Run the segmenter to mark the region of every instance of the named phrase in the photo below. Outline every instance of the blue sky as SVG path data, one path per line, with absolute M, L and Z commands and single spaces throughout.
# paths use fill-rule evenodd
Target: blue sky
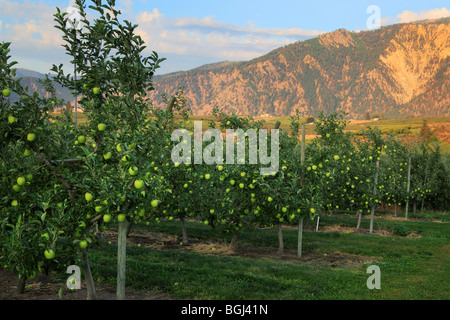
M 187 70 L 208 63 L 220 61 L 239 61 L 253 59 L 277 48 L 299 40 L 303 40 L 342 28 L 352 31 L 367 30 L 367 21 L 370 15 L 366 9 L 371 5 L 376 5 L 380 8 L 382 25 L 450 16 L 450 5 L 448 1 L 436 0 L 397 0 L 393 1 L 359 0 L 334 1 L 330 0 L 314 1 L 220 0 L 117 0 L 116 5 L 123 13 L 124 18 L 139 24 L 139 33 L 147 44 L 150 50 L 154 50 L 167 59 L 160 70 L 160 74 L 180 70 Z M 19 61 L 19 66 L 47 73 L 52 64 L 67 63 L 59 32 L 54 26 L 53 15 L 56 5 L 63 10 L 68 8 L 70 0 L 0 0 L 0 41 L 13 41 L 12 52 L 14 60 Z

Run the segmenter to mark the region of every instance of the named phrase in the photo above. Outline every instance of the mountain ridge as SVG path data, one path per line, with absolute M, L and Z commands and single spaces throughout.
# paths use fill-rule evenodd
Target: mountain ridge
M 418 116 L 449 116 L 450 104 L 449 90 L 450 60 L 450 17 L 386 26 L 373 31 L 351 32 L 344 29 L 339 29 L 312 39 L 296 42 L 274 50 L 260 57 L 247 61 L 212 65 L 208 67 L 159 76 L 154 83 L 155 91 L 150 93 L 157 106 L 164 107 L 158 97 L 162 93 L 173 95 L 182 86 L 195 114 L 209 114 L 216 105 L 228 112 L 235 112 L 241 114 L 282 116 L 293 115 L 297 110 L 306 115 L 316 115 L 321 111 L 327 113 L 343 110 L 354 118 L 363 118 L 367 112 L 382 114 L 391 117 Z

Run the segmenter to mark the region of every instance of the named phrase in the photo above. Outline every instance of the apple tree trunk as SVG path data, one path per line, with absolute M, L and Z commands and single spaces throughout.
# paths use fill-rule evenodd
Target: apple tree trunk
M 95 284 L 94 283 L 90 266 L 87 256 L 87 254 L 86 250 L 82 250 L 83 262 L 83 271 L 85 278 L 87 291 L 87 295 L 86 300 L 96 300 Z
M 278 235 L 279 245 L 278 254 L 280 254 L 280 255 L 284 254 L 284 246 L 283 235 L 282 228 L 282 224 L 281 222 L 278 226 Z
M 302 257 L 302 251 L 303 233 L 303 226 L 304 218 L 302 217 L 299 218 L 298 236 L 298 248 L 297 253 L 298 257 Z
M 16 293 L 21 294 L 23 294 L 25 289 L 26 280 L 27 280 L 26 276 L 22 275 L 24 276 L 19 276 L 18 284 L 17 285 L 16 289 Z
M 358 217 L 357 225 L 356 227 L 356 231 L 359 231 L 361 223 L 362 217 L 362 212 L 360 209 L 357 213 Z
M 237 245 L 238 239 L 240 235 L 241 231 L 240 230 L 236 230 L 233 235 L 230 245 L 231 250 L 232 249 L 235 249 L 236 245 Z
M 185 216 L 183 216 L 179 219 L 181 220 L 182 232 L 182 241 L 183 245 L 189 245 L 189 242 L 187 232 L 185 220 Z

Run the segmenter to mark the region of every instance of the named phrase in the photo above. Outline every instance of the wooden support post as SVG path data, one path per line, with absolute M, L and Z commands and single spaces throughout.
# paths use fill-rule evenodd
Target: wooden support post
M 377 188 L 379 172 L 380 164 L 380 160 L 377 160 L 376 165 L 375 182 L 374 180 L 373 196 L 375 197 L 377 192 Z M 375 204 L 373 204 L 371 210 L 370 230 L 370 233 L 373 233 L 374 215 L 375 211 Z
M 126 218 L 123 222 L 118 222 L 118 254 L 117 277 L 117 289 L 116 296 L 117 300 L 125 300 L 126 268 L 126 246 L 127 238 L 128 222 Z
M 298 244 L 297 253 L 298 257 L 302 257 L 302 253 L 303 233 L 303 225 L 304 219 L 301 215 L 301 217 L 299 217 L 298 236 Z M 301 164 L 303 165 L 305 161 L 305 148 L 306 150 L 305 143 L 305 132 L 306 128 L 305 127 L 305 123 L 303 123 L 302 125 L 302 129 L 301 150 Z M 304 170 L 302 169 L 301 184 L 302 189 L 304 185 Z
M 410 186 L 411 170 L 411 158 L 409 158 L 408 165 L 407 183 L 407 196 L 406 205 L 405 214 L 405 218 L 408 219 L 409 201 Z

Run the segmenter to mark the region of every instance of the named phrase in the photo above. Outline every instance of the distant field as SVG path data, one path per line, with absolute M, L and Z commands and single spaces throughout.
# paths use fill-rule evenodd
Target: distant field
M 413 118 L 392 119 L 373 121 L 351 120 L 347 127 L 347 130 L 353 132 L 357 132 L 369 127 L 378 127 L 381 131 L 398 133 L 403 131 L 407 134 L 415 134 L 419 132 L 424 120 L 425 120 L 432 130 L 435 136 L 441 141 L 442 151 L 450 154 L 450 116 L 445 117 L 435 117 Z M 264 128 L 273 128 L 276 122 L 280 120 L 281 124 L 280 129 L 285 130 L 289 130 L 290 124 L 290 117 L 254 117 L 255 121 L 264 120 Z M 204 129 L 208 128 L 209 122 L 215 120 L 213 116 L 209 115 L 191 115 L 190 117 L 191 121 L 202 121 Z M 308 124 L 306 127 L 306 131 L 307 141 L 313 138 L 315 134 L 313 124 Z M 78 123 L 83 125 L 86 121 L 86 116 L 82 113 L 78 113 Z

